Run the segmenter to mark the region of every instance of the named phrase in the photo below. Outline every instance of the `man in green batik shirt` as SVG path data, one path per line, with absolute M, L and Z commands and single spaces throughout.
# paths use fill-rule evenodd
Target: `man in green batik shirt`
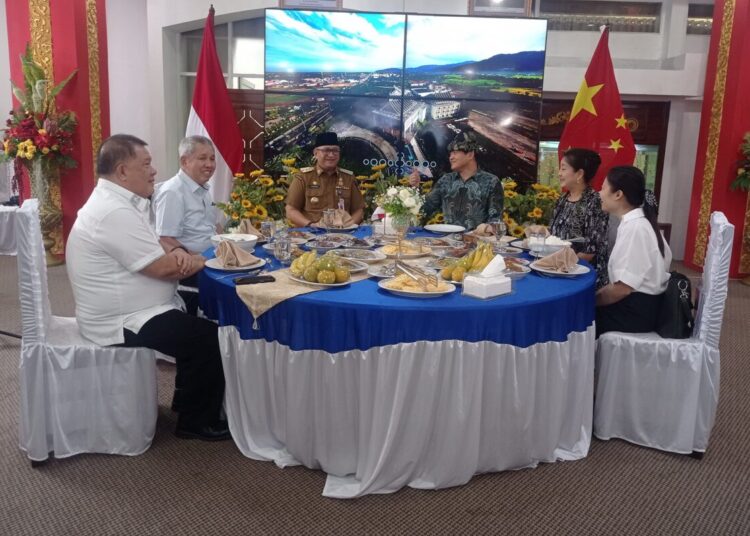
M 475 155 L 481 149 L 473 133 L 460 133 L 448 146 L 451 172 L 443 175 L 437 182 L 426 199 L 422 209 L 427 218 L 440 209 L 443 213 L 445 223 L 463 226 L 468 229 L 474 229 L 477 225 L 496 219 L 502 219 L 504 194 L 501 182 L 496 176 L 479 169 Z M 409 184 L 414 187 L 419 186 L 420 177 L 416 168 L 409 177 Z

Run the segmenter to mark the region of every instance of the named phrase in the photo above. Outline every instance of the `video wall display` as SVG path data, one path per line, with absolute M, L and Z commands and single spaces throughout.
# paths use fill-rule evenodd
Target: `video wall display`
M 406 174 L 415 165 L 427 176 L 439 176 L 448 169 L 447 145 L 459 132 L 473 131 L 485 149 L 478 157 L 481 167 L 501 177 L 512 177 L 525 182 L 535 182 L 546 40 L 546 20 L 309 11 L 267 9 L 266 14 L 266 118 L 266 160 L 303 147 L 311 149 L 315 134 L 329 129 L 338 133 L 342 146 L 342 167 L 366 175 L 374 161 L 388 164 L 390 173 Z

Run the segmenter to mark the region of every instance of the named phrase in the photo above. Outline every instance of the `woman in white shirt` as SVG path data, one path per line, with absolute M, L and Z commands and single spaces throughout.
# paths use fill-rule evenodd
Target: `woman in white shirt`
M 597 336 L 608 331 L 618 331 L 635 333 L 655 331 L 662 297 L 670 277 L 669 270 L 672 258 L 670 250 L 658 229 L 655 211 L 651 205 L 644 203 L 646 190 L 644 174 L 634 166 L 618 166 L 610 170 L 601 190 L 602 209 L 606 212 L 617 216 L 621 219 L 614 247 L 610 255 L 608 266 L 609 283 L 596 292 L 596 326 Z

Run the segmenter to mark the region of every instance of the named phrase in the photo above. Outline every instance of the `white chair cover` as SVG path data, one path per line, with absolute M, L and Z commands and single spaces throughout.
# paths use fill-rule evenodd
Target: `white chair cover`
M 711 218 L 711 232 L 704 269 L 696 323 L 692 337 L 688 339 L 663 339 L 655 333 L 642 334 L 604 333 L 597 342 L 597 382 L 594 416 L 594 434 L 601 439 L 620 438 L 641 445 L 678 453 L 704 452 L 707 447 L 715 416 L 719 393 L 720 358 L 718 345 L 726 297 L 734 227 L 721 212 L 715 212 Z
M 16 220 L 18 207 L 0 206 L 0 254 L 5 255 L 16 255 L 16 238 L 15 234 Z
M 75 318 L 56 317 L 51 314 L 48 292 L 45 258 L 40 228 L 37 199 L 27 200 L 18 212 L 17 231 L 19 286 L 23 336 L 19 371 L 21 399 L 19 424 L 20 446 L 31 460 L 40 461 L 48 458 L 50 452 L 59 458 L 87 452 L 134 455 L 144 452 L 150 445 L 155 432 L 157 409 L 155 353 L 150 349 L 102 347 L 84 339 L 80 334 Z

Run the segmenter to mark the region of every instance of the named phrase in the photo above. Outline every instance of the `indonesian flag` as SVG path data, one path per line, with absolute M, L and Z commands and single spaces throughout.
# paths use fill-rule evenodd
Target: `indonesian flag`
M 211 7 L 205 24 L 193 98 L 186 130 L 186 136 L 201 135 L 211 139 L 216 149 L 216 170 L 208 185 L 214 202 L 226 202 L 231 194 L 234 173 L 242 171 L 243 145 L 241 135 L 227 89 L 225 80 L 216 50 L 214 31 L 214 8 Z
M 602 163 L 591 185 L 599 191 L 607 173 L 612 167 L 620 165 L 632 165 L 636 155 L 635 146 L 623 110 L 608 46 L 609 29 L 605 27 L 575 99 L 571 113 L 560 140 L 557 154 L 561 159 L 565 151 L 574 147 L 591 149 L 600 155 Z

